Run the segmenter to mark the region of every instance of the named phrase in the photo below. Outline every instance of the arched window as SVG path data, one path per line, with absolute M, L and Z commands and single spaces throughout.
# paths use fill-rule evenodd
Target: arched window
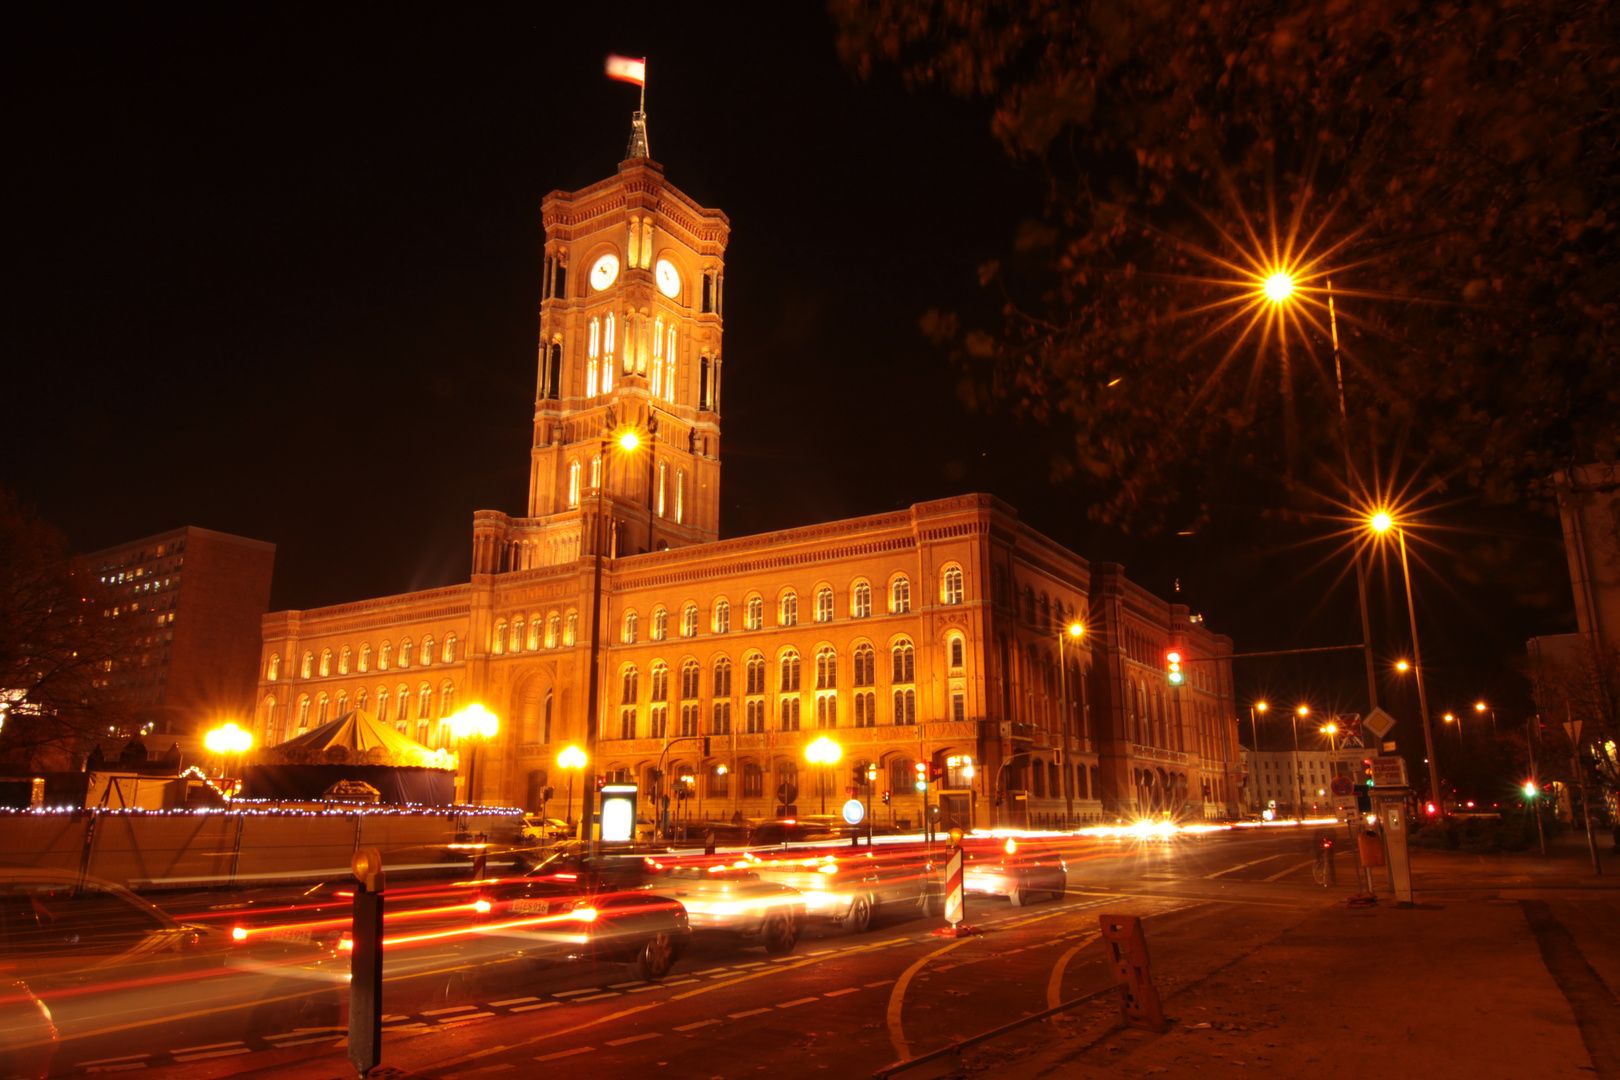
M 649 700 L 653 702 L 660 702 L 668 700 L 668 667 L 663 661 L 655 661 L 651 668 L 650 681 L 651 692 Z
M 745 693 L 749 695 L 765 694 L 766 666 L 766 661 L 760 653 L 752 653 L 745 660 Z
M 406 721 L 409 717 L 410 694 L 408 686 L 402 683 L 397 686 L 395 693 L 397 711 L 396 716 L 399 721 Z
M 508 623 L 503 619 L 497 622 L 494 630 L 493 651 L 497 655 L 505 654 Z
M 675 484 L 675 520 L 677 524 L 684 524 L 684 501 L 685 473 L 684 468 L 677 468 Z
M 763 625 L 763 601 L 761 596 L 754 595 L 747 598 L 746 607 L 745 627 L 749 630 L 760 630 Z
M 561 633 L 561 616 L 554 612 L 548 617 L 545 640 L 545 647 L 549 649 L 556 648 L 559 644 Z
M 816 695 L 816 720 L 818 728 L 837 728 L 837 696 L 835 692 L 827 692 Z
M 451 682 L 446 682 L 441 685 L 439 700 L 439 710 L 438 714 L 442 719 L 454 715 L 456 700 L 455 687 Z
M 411 664 L 413 643 L 411 638 L 404 638 L 400 645 L 398 655 L 398 667 L 402 669 L 408 668 Z
M 852 617 L 859 618 L 869 617 L 871 613 L 871 586 L 866 580 L 859 580 L 854 583 L 851 593 L 851 611 Z
M 949 653 L 949 663 L 951 668 L 958 669 L 964 667 L 965 655 L 964 639 L 959 636 L 952 636 L 949 641 L 948 649 Z
M 330 649 L 324 649 L 320 657 L 319 666 L 319 673 L 321 677 L 329 677 L 332 673 L 332 653 Z
M 577 459 L 569 462 L 568 469 L 567 505 L 571 508 L 576 508 L 580 505 L 581 482 L 581 468 L 580 463 Z
M 318 697 L 317 706 L 317 726 L 326 724 L 329 719 L 329 701 L 328 697 L 325 693 L 321 693 Z
M 682 700 L 696 700 L 700 695 L 701 667 L 695 659 L 688 659 L 682 664 L 681 675 L 681 691 L 680 696 Z
M 535 614 L 528 620 L 527 647 L 528 651 L 535 651 L 540 648 L 543 620 L 539 614 Z
M 796 626 L 798 617 L 796 592 L 790 589 L 780 594 L 778 626 Z
M 639 698 L 638 688 L 639 684 L 637 667 L 630 665 L 623 670 L 621 677 L 621 703 L 635 703 Z
M 263 703 L 262 718 L 257 733 L 261 742 L 268 744 L 278 741 L 273 725 L 275 720 L 276 699 L 273 695 L 266 697 Z
M 378 671 L 388 671 L 392 654 L 392 647 L 389 642 L 385 641 L 380 646 L 378 658 Z
M 343 646 L 339 655 L 339 675 L 345 675 L 350 674 L 352 663 L 352 651 L 350 647 L 348 645 Z
M 450 634 L 446 638 L 443 648 L 442 656 L 445 663 L 451 663 L 456 661 L 457 657 L 457 647 L 458 643 L 456 635 Z
M 372 656 L 372 648 L 369 642 L 363 644 L 360 651 L 358 666 L 359 673 L 367 673 L 371 670 Z
M 964 599 L 963 576 L 961 568 L 955 565 L 950 565 L 945 568 L 942 579 L 941 596 L 942 602 L 946 604 L 961 604 Z
M 854 669 L 853 676 L 853 685 L 857 687 L 873 686 L 875 682 L 875 651 L 869 643 L 861 643 L 854 649 L 853 660 Z
M 651 641 L 664 641 L 667 637 L 667 625 L 668 617 L 667 610 L 661 605 L 654 609 L 652 614 L 651 631 Z
M 875 693 L 871 691 L 857 691 L 854 695 L 855 724 L 856 728 L 871 727 L 876 726 Z
M 801 702 L 798 696 L 785 696 L 780 699 L 780 730 L 795 732 L 800 730 Z
M 389 699 L 388 690 L 384 687 L 379 687 L 377 692 L 374 716 L 380 721 L 384 722 L 388 721 L 388 709 Z
M 306 651 L 303 655 L 300 666 L 300 677 L 304 679 L 312 678 L 314 657 L 311 652 Z
M 417 711 L 419 718 L 424 718 L 432 715 L 433 693 L 431 687 L 426 683 L 422 683 L 418 691 L 418 704 Z
M 890 592 L 890 612 L 896 614 L 903 614 L 911 611 L 911 596 L 909 579 L 903 575 L 898 575 L 891 581 Z
M 431 636 L 425 637 L 421 645 L 420 660 L 422 666 L 430 666 L 434 660 L 434 640 Z
M 780 677 L 780 693 L 794 693 L 799 691 L 801 686 L 800 673 L 800 657 L 796 650 L 788 649 L 782 653 L 779 659 Z
M 815 604 L 815 621 L 819 623 L 830 622 L 834 616 L 834 599 L 833 590 L 828 586 L 823 585 L 817 590 Z
M 521 653 L 523 647 L 525 622 L 523 616 L 516 616 L 511 623 L 509 642 L 509 651 L 513 653 Z
M 910 641 L 902 639 L 892 647 L 892 682 L 898 684 L 910 684 L 915 682 L 914 649 Z
M 578 612 L 570 609 L 565 616 L 563 636 L 563 645 L 571 648 L 576 643 L 578 630 Z
M 299 700 L 297 711 L 297 725 L 300 730 L 307 729 L 309 725 L 309 717 L 311 701 L 308 695 L 302 695 Z
M 272 654 L 267 667 L 267 679 L 270 681 L 276 681 L 280 678 L 281 662 L 281 658 L 279 654 Z
M 911 688 L 896 688 L 893 693 L 894 703 L 894 723 L 908 725 L 915 723 L 915 690 Z
M 729 602 L 724 598 L 715 600 L 713 610 L 712 625 L 714 633 L 720 634 L 729 633 Z
M 621 639 L 623 644 L 635 644 L 637 639 L 638 625 L 638 617 L 635 611 L 626 611 L 623 617 Z
M 713 697 L 717 699 L 731 698 L 731 662 L 727 657 L 721 656 L 714 661 L 713 674 Z
M 816 690 L 828 690 L 835 689 L 837 685 L 837 652 L 830 646 L 824 646 L 818 650 L 816 658 Z
M 683 637 L 691 638 L 696 636 L 698 631 L 698 608 L 695 602 L 688 601 L 683 608 L 681 631 Z
M 346 691 L 341 691 L 337 694 L 336 701 L 336 716 L 341 717 L 345 715 L 348 711 L 348 696 Z

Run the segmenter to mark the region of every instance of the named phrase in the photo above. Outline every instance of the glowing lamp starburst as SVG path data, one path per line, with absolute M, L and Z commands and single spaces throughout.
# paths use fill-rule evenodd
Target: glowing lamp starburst
M 1275 304 L 1280 304 L 1288 300 L 1293 294 L 1295 290 L 1295 283 L 1292 276 L 1285 271 L 1277 270 L 1266 277 L 1263 284 L 1263 290 L 1268 300 Z

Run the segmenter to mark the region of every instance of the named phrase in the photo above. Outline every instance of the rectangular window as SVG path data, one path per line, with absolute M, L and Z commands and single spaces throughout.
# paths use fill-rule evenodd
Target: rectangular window
M 666 737 L 667 729 L 667 705 L 653 705 L 650 710 L 650 727 L 649 738 L 662 739 Z
M 818 696 L 816 700 L 818 728 L 837 728 L 837 699 L 836 694 L 824 694 Z
M 781 718 L 780 731 L 800 731 L 800 700 L 796 697 L 783 697 L 780 704 L 780 714 Z
M 720 771 L 718 766 L 710 766 L 707 771 L 708 779 L 708 794 L 711 798 L 716 797 L 727 797 L 729 793 L 729 773 Z
M 761 734 L 765 732 L 765 703 L 763 699 L 750 699 L 745 703 L 746 717 L 746 733 L 751 734 Z
M 965 694 L 958 692 L 952 695 L 952 703 L 951 708 L 953 721 L 962 722 L 966 720 L 965 711 Z
M 717 702 L 713 709 L 713 718 L 712 733 L 716 735 L 729 735 L 731 731 L 731 702 Z
M 685 738 L 698 735 L 698 724 L 699 706 L 695 704 L 682 704 L 681 713 L 680 735 Z
M 746 763 L 743 770 L 742 794 L 744 798 L 758 798 L 763 796 L 763 771 L 759 765 L 754 763 Z
M 632 707 L 621 708 L 621 719 L 619 738 L 628 740 L 636 738 L 636 730 L 637 726 L 636 709 Z
M 868 692 L 859 692 L 854 695 L 855 723 L 856 728 L 872 727 L 876 725 L 875 706 L 875 694 Z
M 894 723 L 898 725 L 907 725 L 915 723 L 915 691 L 910 689 L 895 689 L 894 694 Z

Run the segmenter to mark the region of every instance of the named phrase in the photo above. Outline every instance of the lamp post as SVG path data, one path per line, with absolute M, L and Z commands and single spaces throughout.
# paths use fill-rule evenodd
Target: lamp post
M 1493 741 L 1497 736 L 1496 715 L 1494 709 L 1489 706 L 1483 701 L 1479 701 L 1475 703 L 1474 708 L 1477 714 L 1482 714 L 1489 712 L 1492 722 Z
M 1461 721 L 1452 713 L 1448 712 L 1442 715 L 1443 722 L 1447 724 L 1456 724 L 1459 738 L 1459 751 L 1461 752 L 1465 750 L 1464 738 Z
M 822 773 L 818 781 L 820 791 L 821 813 L 826 814 L 826 803 L 827 771 L 841 758 L 841 746 L 826 736 L 820 736 L 805 748 L 805 757 L 812 763 L 822 767 Z
M 234 722 L 228 722 L 207 732 L 205 736 L 205 746 L 211 752 L 221 757 L 221 774 L 230 768 L 230 759 L 247 751 L 253 745 L 253 737 L 250 731 L 241 728 Z
M 467 795 L 468 805 L 474 805 L 473 801 L 476 797 L 476 768 L 478 748 L 482 742 L 494 736 L 498 730 L 498 720 L 495 714 L 489 711 L 482 704 L 474 703 L 459 711 L 451 717 L 451 733 L 458 741 L 471 743 L 468 752 L 469 759 L 467 781 Z
M 1269 706 L 1266 701 L 1262 700 L 1250 704 L 1251 722 L 1251 732 L 1253 744 L 1253 753 L 1258 765 L 1258 731 L 1256 713 L 1263 714 L 1268 710 Z M 1250 786 L 1254 797 L 1254 808 L 1257 813 L 1260 809 L 1260 797 L 1257 783 Z
M 1078 643 L 1084 634 L 1084 625 L 1077 619 L 1057 635 L 1059 643 L 1060 693 L 1060 705 L 1063 710 L 1064 724 L 1063 730 L 1065 752 L 1066 756 L 1071 752 L 1070 739 L 1073 733 L 1072 715 L 1067 694 L 1066 677 L 1065 640 L 1072 638 Z M 1073 820 L 1073 807 L 1074 787 L 1069 778 L 1072 774 L 1073 762 L 1066 762 L 1065 777 L 1069 821 Z
M 1422 722 L 1428 761 L 1432 796 L 1440 813 L 1444 816 L 1444 801 L 1441 790 L 1430 717 L 1426 702 L 1426 695 L 1421 666 L 1421 651 L 1418 636 L 1410 574 L 1403 529 L 1388 511 L 1380 510 L 1369 516 L 1368 523 L 1375 533 L 1381 535 L 1391 530 L 1395 532 L 1399 547 L 1413 646 L 1412 668 L 1416 680 L 1419 700 L 1419 711 Z
M 1291 720 L 1294 747 L 1293 756 L 1293 762 L 1294 786 L 1296 794 L 1296 817 L 1303 825 L 1303 793 L 1299 762 L 1298 720 L 1309 715 L 1310 710 L 1307 704 L 1300 704 L 1296 709 Z
M 585 765 L 587 761 L 586 753 L 577 746 L 569 745 L 559 755 L 557 760 L 560 767 L 566 771 L 568 778 L 568 787 L 567 806 L 565 814 L 565 820 L 572 827 L 572 803 L 574 779 L 575 773 Z

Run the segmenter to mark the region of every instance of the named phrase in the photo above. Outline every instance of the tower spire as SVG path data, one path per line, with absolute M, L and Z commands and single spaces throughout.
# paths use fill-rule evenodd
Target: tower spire
M 649 158 L 650 154 L 646 128 L 646 119 L 644 110 L 639 108 L 633 114 L 631 132 L 625 156 L 627 160 L 639 158 Z

